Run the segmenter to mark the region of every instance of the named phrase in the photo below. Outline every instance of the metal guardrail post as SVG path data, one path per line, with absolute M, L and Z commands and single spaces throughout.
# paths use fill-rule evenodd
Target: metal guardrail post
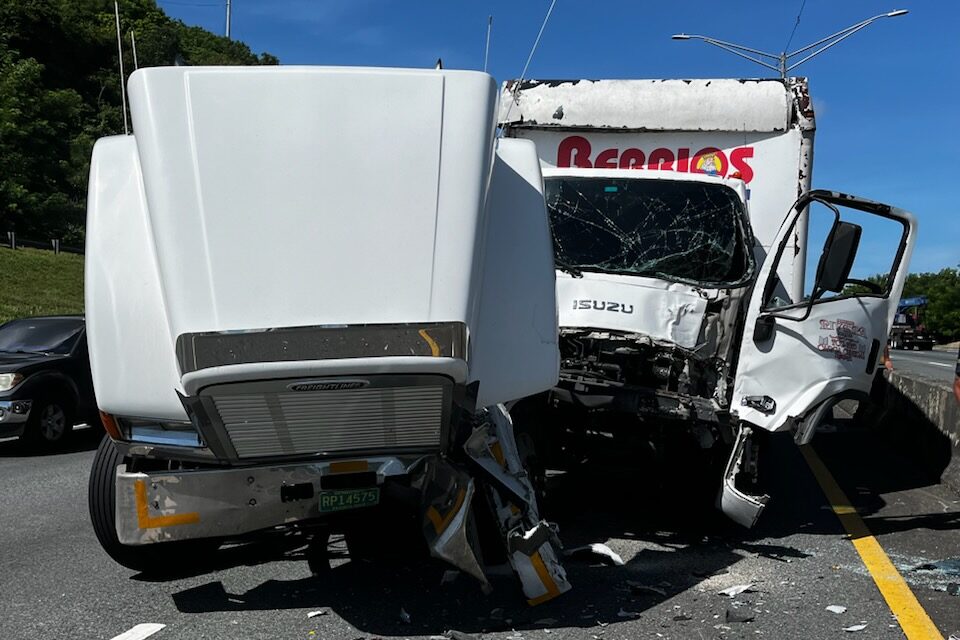
M 16 233 L 12 231 L 8 232 L 7 231 L 9 245 L 11 249 L 16 249 Z
M 60 253 L 60 242 L 62 242 L 58 239 L 53 239 L 51 241 L 55 255 L 59 255 Z

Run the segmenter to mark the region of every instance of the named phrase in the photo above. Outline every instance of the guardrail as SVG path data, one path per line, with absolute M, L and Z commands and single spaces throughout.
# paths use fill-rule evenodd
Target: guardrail
M 5 235 L 6 240 L 0 247 L 4 248 L 15 249 L 23 247 L 45 250 L 50 250 L 57 254 L 62 253 L 60 252 L 84 255 L 84 247 L 76 247 L 62 244 L 61 239 L 51 239 L 47 241 L 40 241 L 29 239 L 19 237 L 16 233 L 7 231 Z

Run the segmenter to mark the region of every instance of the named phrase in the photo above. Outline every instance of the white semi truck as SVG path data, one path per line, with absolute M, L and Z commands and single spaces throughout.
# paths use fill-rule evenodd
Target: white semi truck
M 122 565 L 147 572 L 181 568 L 226 539 L 284 526 L 317 533 L 342 529 L 353 554 L 374 549 L 400 528 L 399 521 L 373 527 L 380 506 L 410 506 L 432 552 L 486 583 L 483 561 L 476 552 L 477 529 L 499 531 L 502 555 L 514 565 L 530 603 L 544 602 L 570 589 L 557 556 L 555 533 L 540 517 L 503 403 L 548 389 L 557 382 L 559 354 L 553 254 L 542 190 L 541 172 L 533 142 L 495 138 L 498 90 L 490 75 L 461 71 L 307 67 L 251 68 L 170 67 L 136 71 L 128 83 L 134 134 L 98 140 L 90 172 L 86 256 L 86 315 L 93 382 L 108 434 L 94 459 L 89 494 L 92 522 L 103 548 Z
M 756 486 L 757 458 L 764 433 L 795 429 L 798 443 L 808 442 L 820 418 L 840 397 L 865 397 L 889 331 L 916 234 L 914 218 L 899 209 L 832 192 L 810 190 L 815 119 L 805 80 L 724 80 L 571 80 L 508 82 L 504 85 L 500 122 L 505 137 L 535 141 L 542 166 L 557 263 L 557 299 L 560 316 L 561 380 L 554 390 L 520 404 L 514 412 L 539 468 L 574 465 L 602 446 L 644 465 L 640 452 L 650 452 L 654 464 L 673 446 L 705 453 L 674 469 L 674 474 L 722 484 L 719 502 L 724 512 L 746 527 L 755 523 L 768 499 Z M 863 229 L 887 241 L 888 282 L 860 296 L 849 285 Z M 827 216 L 809 225 L 817 240 L 808 239 L 808 208 Z M 861 263 L 882 247 L 871 242 L 860 254 Z

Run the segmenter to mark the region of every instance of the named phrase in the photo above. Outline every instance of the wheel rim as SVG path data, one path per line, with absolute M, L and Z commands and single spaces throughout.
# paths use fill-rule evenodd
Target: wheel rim
M 49 441 L 54 441 L 60 439 L 66 431 L 66 415 L 62 407 L 56 404 L 52 403 L 45 406 L 41 414 L 39 424 L 42 436 Z

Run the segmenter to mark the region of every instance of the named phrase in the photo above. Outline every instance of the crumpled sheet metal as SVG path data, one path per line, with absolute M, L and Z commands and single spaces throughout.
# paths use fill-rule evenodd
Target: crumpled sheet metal
M 467 473 L 441 458 L 432 458 L 425 466 L 423 531 L 432 555 L 447 562 L 477 579 L 487 589 L 489 583 L 474 552 L 468 536 L 468 522 L 475 490 L 474 481 Z
M 513 425 L 508 412 L 502 405 L 487 409 L 487 421 L 476 429 L 465 445 L 468 455 L 492 475 L 493 481 L 485 484 L 491 503 L 494 507 L 498 523 L 507 543 L 509 560 L 520 580 L 529 605 L 534 606 L 553 599 L 572 588 L 556 551 L 561 545 L 554 529 L 540 519 L 534 489 L 522 464 L 514 436 Z M 521 505 L 514 503 L 512 497 L 522 497 Z M 508 491 L 498 490 L 510 487 Z
M 470 522 L 470 509 L 476 491 L 481 489 L 491 505 L 506 548 L 509 561 L 521 583 L 524 594 L 531 606 L 553 599 L 571 588 L 556 551 L 560 546 L 556 533 L 550 525 L 539 518 L 534 489 L 522 464 L 513 433 L 513 426 L 507 411 L 502 405 L 483 410 L 483 419 L 466 441 L 464 449 L 481 474 L 475 478 L 447 459 L 435 458 L 425 463 L 423 476 L 424 508 L 423 530 L 432 554 L 447 561 L 477 579 L 488 589 L 489 583 L 478 561 L 473 546 L 476 542 Z

